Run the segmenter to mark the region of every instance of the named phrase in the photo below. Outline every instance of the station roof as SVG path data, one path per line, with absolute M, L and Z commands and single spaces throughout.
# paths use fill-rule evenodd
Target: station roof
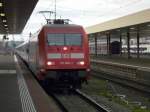
M 23 29 L 33 10 L 38 1 L 39 0 L 0 0 L 0 19 L 1 17 L 0 22 L 0 34 L 8 34 L 6 33 L 13 34 L 17 34 L 21 33 Z
M 86 28 L 86 32 L 89 34 L 93 33 L 106 31 L 114 29 L 122 28 L 125 27 L 139 24 L 146 23 L 150 22 L 150 9 L 146 9 L 148 10 L 141 11 L 133 14 L 118 18 L 118 19 L 111 20 L 106 22 L 94 25 Z

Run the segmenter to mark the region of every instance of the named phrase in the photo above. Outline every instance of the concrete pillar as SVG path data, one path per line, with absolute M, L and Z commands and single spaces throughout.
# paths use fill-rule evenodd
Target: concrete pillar
M 127 56 L 128 54 L 128 59 L 131 58 L 130 51 L 130 33 L 128 28 L 127 33 L 127 54 L 128 52 Z
M 140 37 L 139 27 L 137 27 L 137 58 L 140 58 L 140 54 L 139 49 L 140 51 L 140 45 L 139 47 L 140 43 L 139 41 Z
M 94 34 L 95 40 L 95 56 L 97 56 L 97 33 Z
M 119 34 L 120 42 L 120 56 L 122 56 L 122 35 L 121 30 Z
M 111 52 L 110 49 L 111 49 L 110 46 L 111 48 L 110 41 L 111 38 L 110 37 L 110 32 L 109 32 L 106 34 L 107 38 L 107 55 L 110 56 L 111 56 Z

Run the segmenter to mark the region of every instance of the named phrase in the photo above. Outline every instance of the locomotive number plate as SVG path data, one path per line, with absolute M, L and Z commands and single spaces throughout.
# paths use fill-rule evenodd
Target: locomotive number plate
M 62 58 L 70 58 L 70 54 L 62 54 Z
M 71 62 L 60 62 L 60 64 L 66 64 L 64 65 L 73 64 L 72 62 Z

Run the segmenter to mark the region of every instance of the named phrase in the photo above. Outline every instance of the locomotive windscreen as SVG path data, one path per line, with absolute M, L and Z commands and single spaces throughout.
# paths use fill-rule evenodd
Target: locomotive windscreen
M 48 34 L 47 37 L 48 45 L 53 46 L 55 45 L 58 46 L 56 45 L 61 46 L 65 46 L 63 45 L 68 46 L 73 46 L 71 45 L 76 46 L 81 46 L 82 44 L 82 35 L 80 34 Z

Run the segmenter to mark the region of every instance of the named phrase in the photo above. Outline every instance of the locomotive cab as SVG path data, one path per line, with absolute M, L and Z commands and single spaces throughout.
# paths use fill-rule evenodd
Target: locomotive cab
M 45 79 L 51 80 L 51 82 L 56 81 L 63 83 L 67 83 L 67 85 L 80 86 L 81 86 L 81 83 L 87 80 L 89 69 L 90 71 L 89 64 L 89 58 L 88 53 L 89 55 L 88 45 L 88 41 L 87 36 L 81 26 L 65 24 L 58 24 L 54 25 L 51 25 L 45 26 L 44 30 L 44 39 L 45 43 L 43 47 L 44 49 L 45 47 L 45 51 L 41 48 L 41 52 L 45 52 L 45 55 L 43 60 L 45 61 L 44 68 L 45 68 L 44 75 L 43 75 Z
M 86 34 L 82 26 L 69 24 L 65 21 L 55 20 L 52 24 L 44 25 L 40 31 L 30 37 L 29 42 L 24 43 L 23 45 L 19 45 L 16 49 L 18 54 L 24 60 L 40 82 L 45 85 L 46 83 L 46 87 L 53 87 L 57 88 L 57 84 L 59 86 L 63 86 L 73 88 L 77 88 L 81 87 L 81 84 L 88 79 L 89 75 L 90 68 L 89 57 L 89 52 L 88 39 Z M 53 22 L 49 21 L 49 23 Z
M 66 22 L 60 22 L 57 25 L 55 20 L 55 24 L 51 24 L 45 25 L 39 33 L 37 41 L 38 39 L 37 47 L 36 56 L 32 56 L 34 55 L 30 53 L 28 54 L 31 54 L 32 60 L 30 57 L 30 64 L 33 60 L 37 60 L 34 62 L 34 66 L 30 66 L 35 69 L 36 73 L 38 79 L 45 82 L 55 83 L 67 84 L 65 85 L 76 87 L 80 87 L 82 82 L 86 81 L 89 74 L 90 69 L 89 64 L 89 56 L 88 39 L 86 34 L 82 26 L 76 25 L 66 24 Z M 36 57 L 36 59 L 33 58 Z

